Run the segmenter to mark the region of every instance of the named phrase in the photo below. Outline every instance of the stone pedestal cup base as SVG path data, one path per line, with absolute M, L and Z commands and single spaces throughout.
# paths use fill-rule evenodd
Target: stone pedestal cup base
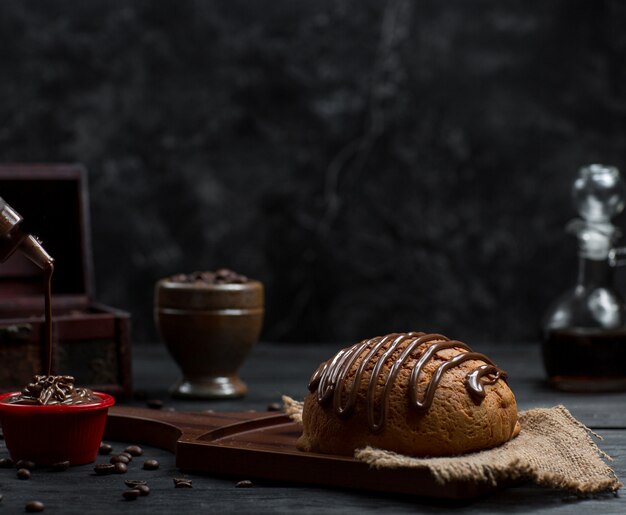
M 220 376 L 192 379 L 183 377 L 178 382 L 174 384 L 171 390 L 172 396 L 177 398 L 204 399 L 238 398 L 244 396 L 247 392 L 247 385 L 235 374 L 225 376 Z

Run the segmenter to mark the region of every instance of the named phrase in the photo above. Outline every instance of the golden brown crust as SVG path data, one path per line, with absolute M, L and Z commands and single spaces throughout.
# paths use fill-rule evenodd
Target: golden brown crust
M 520 427 L 518 422 L 515 397 L 504 380 L 499 379 L 492 385 L 485 385 L 486 396 L 479 403 L 469 395 L 465 385 L 465 379 L 468 373 L 485 363 L 477 360 L 469 360 L 445 372 L 435 392 L 432 406 L 427 410 L 421 411 L 410 405 L 408 385 L 411 372 L 420 356 L 432 342 L 419 348 L 417 353 L 403 364 L 390 392 L 386 420 L 382 430 L 375 432 L 368 427 L 366 403 L 366 390 L 374 363 L 384 350 L 378 353 L 367 367 L 359 385 L 355 407 L 351 416 L 343 419 L 336 415 L 332 402 L 320 405 L 314 392 L 305 397 L 303 413 L 304 432 L 296 444 L 299 449 L 306 451 L 345 455 L 352 455 L 356 449 L 370 446 L 416 456 L 448 456 L 490 448 L 508 441 L 519 433 Z M 438 351 L 434 359 L 425 366 L 418 382 L 418 392 L 422 395 L 437 368 L 445 361 L 465 351 L 459 347 Z M 396 355 L 385 362 L 377 384 L 382 385 Z M 348 385 L 353 380 L 356 369 L 366 355 L 364 351 L 350 369 L 347 380 Z M 402 344 L 397 352 L 402 351 Z

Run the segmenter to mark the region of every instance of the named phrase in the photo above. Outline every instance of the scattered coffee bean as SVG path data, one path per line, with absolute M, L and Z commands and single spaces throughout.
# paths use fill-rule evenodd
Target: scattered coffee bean
M 156 470 L 158 469 L 160 465 L 158 461 L 153 459 L 149 459 L 144 462 L 143 467 L 146 470 Z
M 145 485 L 138 485 L 137 484 L 136 489 L 140 491 L 140 495 L 142 496 L 146 496 L 150 494 L 150 489 L 147 485 L 143 484 Z
M 21 468 L 17 470 L 17 476 L 19 479 L 26 480 L 31 479 L 32 476 L 30 470 L 29 470 L 25 468 Z
M 117 474 L 123 474 L 127 472 L 128 471 L 128 467 L 127 464 L 119 462 L 114 464 L 115 470 L 113 471 Z
M 0 461 L 0 468 L 13 468 L 15 465 L 14 461 L 10 458 L 6 457 L 7 458 L 1 458 Z
M 270 404 L 267 406 L 267 411 L 282 411 L 282 405 L 279 403 L 275 402 Z
M 119 453 L 119 456 L 124 456 L 128 458 L 130 462 L 131 461 L 132 461 L 133 456 L 129 453 L 124 451 L 124 452 Z
M 113 464 L 121 463 L 126 464 L 130 463 L 130 459 L 125 456 L 119 455 L 111 457 L 110 459 L 110 463 Z
M 99 475 L 105 475 L 113 473 L 115 470 L 115 465 L 111 464 L 97 464 L 94 468 L 94 472 Z
M 192 488 L 192 481 L 191 479 L 183 478 L 174 478 L 173 480 L 175 488 Z
M 137 489 L 131 489 L 123 492 L 123 497 L 127 500 L 136 500 L 141 494 L 139 490 Z
M 150 399 L 146 401 L 146 403 L 147 407 L 153 409 L 162 409 L 164 404 L 162 400 L 158 399 Z
M 106 443 L 101 443 L 101 444 L 98 451 L 100 455 L 107 455 L 111 453 L 113 449 L 111 445 Z
M 57 472 L 66 471 L 70 466 L 70 462 L 68 461 L 64 461 L 55 463 L 51 466 L 51 470 Z
M 43 503 L 39 501 L 29 501 L 25 506 L 25 511 L 28 512 L 40 512 L 44 511 L 45 507 Z
M 26 469 L 31 470 L 35 469 L 36 466 L 35 463 L 29 460 L 20 460 L 15 464 L 16 468 L 22 468 Z
M 127 447 L 124 451 L 128 453 L 132 456 L 135 457 L 140 456 L 143 454 L 143 450 L 140 446 L 136 445 L 132 445 Z
M 253 482 L 249 480 L 244 480 L 237 482 L 235 486 L 237 488 L 249 488 L 254 486 Z
M 0 502 L 2 502 L 3 496 L 4 495 L 0 494 Z
M 124 481 L 126 486 L 130 488 L 134 488 L 141 485 L 147 485 L 147 482 L 143 480 L 131 479 L 129 479 Z

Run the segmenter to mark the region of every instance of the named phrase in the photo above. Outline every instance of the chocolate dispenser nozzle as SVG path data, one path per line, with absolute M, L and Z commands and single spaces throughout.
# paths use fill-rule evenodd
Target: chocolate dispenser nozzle
M 22 231 L 20 225 L 23 219 L 7 202 L 0 198 L 0 262 L 4 262 L 18 249 L 30 260 L 35 264 L 42 269 L 47 269 L 53 264 L 54 260 L 45 250 L 37 239 L 33 236 Z
M 49 255 L 38 240 L 33 235 L 28 235 L 22 242 L 19 248 L 26 257 L 42 269 L 48 268 L 54 263 L 54 259 Z

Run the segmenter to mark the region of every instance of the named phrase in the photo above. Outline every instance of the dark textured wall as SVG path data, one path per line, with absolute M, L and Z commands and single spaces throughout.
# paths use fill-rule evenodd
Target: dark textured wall
M 227 266 L 263 280 L 267 288 L 266 339 L 349 340 L 409 328 L 441 331 L 467 340 L 536 339 L 540 317 L 550 300 L 575 279 L 575 244 L 561 229 L 572 214 L 568 190 L 576 169 L 595 160 L 626 167 L 626 5 L 619 0 L 481 1 L 295 1 L 29 1 L 0 1 L 0 160 L 5 161 L 80 161 L 89 167 L 98 299 L 133 312 L 137 339 L 154 338 L 151 316 L 152 288 L 155 279 L 170 273 Z

